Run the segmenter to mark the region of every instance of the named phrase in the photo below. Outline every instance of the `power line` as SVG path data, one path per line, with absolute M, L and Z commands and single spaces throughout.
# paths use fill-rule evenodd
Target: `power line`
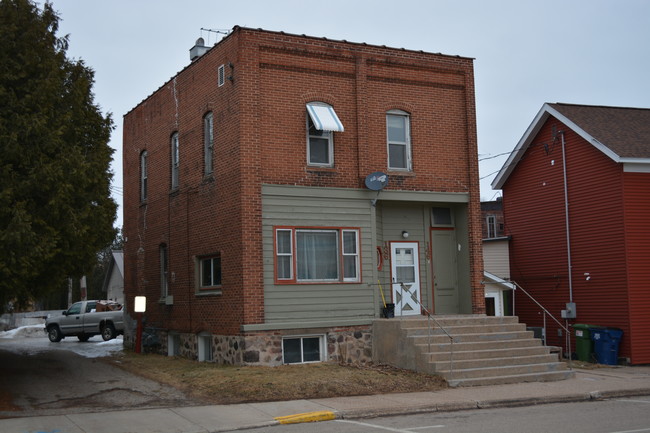
M 482 158 L 481 157 L 478 161 L 480 162 L 486 160 L 493 159 L 501 156 L 508 155 L 512 152 L 505 152 L 503 153 L 502 153 L 495 155 Z
M 497 170 L 485 176 L 479 178 L 481 179 L 478 180 L 482 180 L 491 176 L 499 172 L 500 170 L 501 169 Z

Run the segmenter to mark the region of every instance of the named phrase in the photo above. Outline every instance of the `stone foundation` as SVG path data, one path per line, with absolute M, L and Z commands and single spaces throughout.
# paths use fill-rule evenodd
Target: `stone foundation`
M 277 366 L 283 364 L 282 341 L 284 337 L 323 336 L 325 349 L 327 353 L 325 360 L 349 364 L 367 364 L 372 362 L 372 326 L 363 326 L 332 328 L 265 331 L 245 334 L 241 336 L 211 335 L 213 362 L 229 365 L 250 365 Z M 169 335 L 178 335 L 178 356 L 189 359 L 198 359 L 199 334 L 177 333 L 159 329 L 145 328 L 143 335 L 143 352 L 150 352 L 168 355 Z M 133 349 L 135 342 L 134 332 L 126 332 L 124 338 L 124 346 Z M 157 344 L 145 344 L 149 341 Z

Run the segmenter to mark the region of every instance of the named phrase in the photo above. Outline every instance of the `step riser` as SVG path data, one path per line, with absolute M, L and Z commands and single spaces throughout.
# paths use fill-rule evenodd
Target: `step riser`
M 534 337 L 532 331 L 523 331 L 521 332 L 508 332 L 473 334 L 452 334 L 455 344 L 477 342 L 494 342 L 518 340 L 530 339 Z M 430 339 L 432 344 L 440 344 L 449 343 L 450 341 L 449 336 L 443 335 L 420 335 L 416 336 L 410 336 L 414 344 L 428 344 Z
M 519 357 L 523 356 L 546 355 L 549 353 L 547 348 L 541 346 L 537 347 L 512 348 L 508 349 L 498 349 L 478 351 L 460 351 L 454 350 L 453 357 L 456 360 L 487 360 L 496 358 Z M 450 352 L 427 353 L 425 350 L 423 353 L 425 357 L 429 362 L 448 361 L 450 356 Z
M 484 350 L 497 349 L 522 348 L 527 347 L 539 347 L 542 343 L 538 340 L 529 339 L 531 340 L 521 339 L 523 340 L 496 341 L 461 343 L 453 343 L 453 352 L 460 351 Z M 430 346 L 432 352 L 447 352 L 451 351 L 451 343 L 439 344 L 432 343 Z M 429 345 L 428 343 L 414 345 L 422 348 L 422 350 L 427 351 L 429 350 Z
M 562 371 L 566 369 L 563 363 L 553 363 L 549 364 L 535 364 L 516 366 L 469 369 L 458 369 L 454 366 L 453 373 L 449 370 L 445 371 L 436 370 L 436 372 L 444 377 L 453 376 L 454 379 L 466 379 L 519 375 L 543 373 Z
M 461 317 L 445 318 L 436 317 L 435 323 L 445 328 L 456 326 L 477 326 L 486 325 L 509 324 L 519 324 L 518 318 L 511 316 L 503 316 L 499 317 L 489 316 L 470 316 L 466 317 L 460 316 Z M 396 317 L 396 321 L 402 321 L 404 329 L 415 327 L 426 327 L 429 321 L 425 318 L 411 318 L 402 320 Z
M 453 353 L 453 358 L 456 360 L 475 360 L 499 358 L 515 357 L 539 355 L 547 355 L 549 352 L 548 348 L 541 346 L 536 347 L 531 347 L 504 349 L 498 349 L 478 351 L 459 351 L 455 349 Z M 424 356 L 428 358 L 429 362 L 444 361 L 448 361 L 450 356 L 450 352 L 426 353 L 426 345 L 425 347 Z
M 534 364 L 553 363 L 558 362 L 558 357 L 554 355 L 544 355 L 516 357 L 484 359 L 462 360 L 453 359 L 453 364 L 449 359 L 445 360 L 440 360 L 431 364 L 435 365 L 435 371 L 439 372 L 449 370 L 453 367 L 454 370 L 485 368 L 504 366 L 514 366 Z
M 487 333 L 512 332 L 519 332 L 526 331 L 526 328 L 524 324 L 501 324 L 499 325 L 460 326 L 457 326 L 445 328 L 446 332 L 453 336 L 468 334 Z M 413 328 L 403 328 L 406 332 L 408 336 L 423 336 L 429 334 L 429 327 L 415 327 Z M 436 326 L 431 326 L 431 333 L 434 335 L 446 335 L 443 330 Z

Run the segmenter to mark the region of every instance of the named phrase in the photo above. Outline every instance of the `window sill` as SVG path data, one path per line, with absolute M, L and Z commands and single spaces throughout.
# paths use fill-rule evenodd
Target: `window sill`
M 217 296 L 221 296 L 222 294 L 222 290 L 220 289 L 202 289 L 202 290 L 195 292 L 195 296 L 200 297 Z
M 307 166 L 306 170 L 307 172 L 320 173 L 336 173 L 338 170 L 334 167 L 329 167 L 311 166 Z
M 416 175 L 413 171 L 409 170 L 405 170 L 389 169 L 388 174 L 392 176 L 414 177 L 416 177 Z

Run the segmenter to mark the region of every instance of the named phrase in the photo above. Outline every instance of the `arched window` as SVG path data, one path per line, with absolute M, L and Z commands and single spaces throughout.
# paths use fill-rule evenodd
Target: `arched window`
M 208 112 L 204 117 L 204 175 L 208 175 L 212 174 L 213 170 L 213 157 L 214 135 L 213 112 Z
M 160 277 L 161 299 L 165 299 L 169 294 L 168 266 L 168 250 L 166 244 L 159 244 L 159 259 Z
M 412 168 L 411 153 L 410 122 L 409 114 L 400 110 L 389 110 L 386 116 L 388 156 L 388 165 L 389 169 L 395 170 L 410 171 Z
M 179 171 L 180 155 L 179 140 L 178 131 L 171 135 L 171 188 L 175 189 L 179 187 Z
M 334 167 L 334 151 L 333 132 L 343 132 L 344 128 L 335 111 L 330 105 L 320 102 L 312 102 L 307 104 L 307 161 L 308 165 L 325 167 Z
M 147 200 L 148 176 L 147 160 L 148 154 L 146 150 L 143 150 L 140 156 L 140 198 L 141 202 L 145 202 Z

